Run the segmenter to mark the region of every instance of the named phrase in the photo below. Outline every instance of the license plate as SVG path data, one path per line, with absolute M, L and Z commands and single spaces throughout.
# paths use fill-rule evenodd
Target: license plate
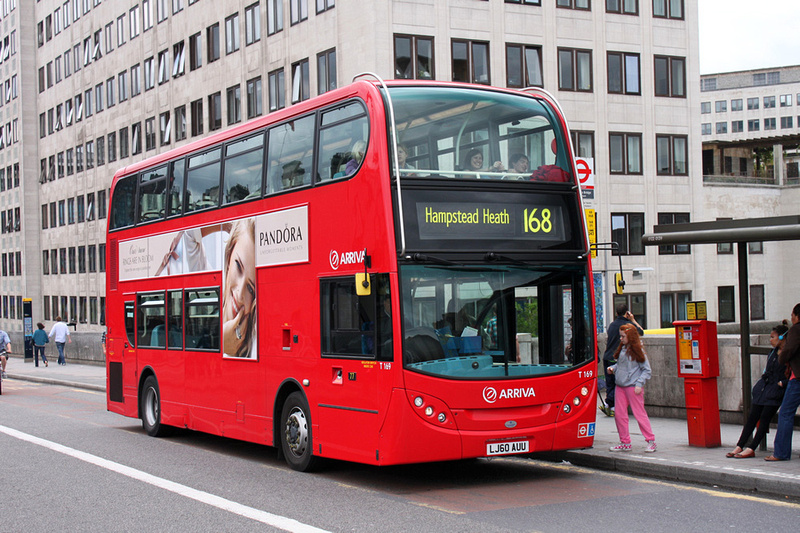
M 525 453 L 529 451 L 529 442 L 525 439 L 524 441 L 493 443 L 487 443 L 487 456 L 502 455 L 508 454 Z

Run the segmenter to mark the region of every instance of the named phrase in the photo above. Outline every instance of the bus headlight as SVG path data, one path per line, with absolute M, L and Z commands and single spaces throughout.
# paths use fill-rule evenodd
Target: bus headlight
M 420 407 L 422 407 L 423 403 L 423 398 L 420 396 L 418 396 L 414 398 L 414 405 L 419 408 Z
M 446 417 L 445 413 L 441 412 L 438 415 L 438 420 L 440 423 L 444 423 L 446 421 Z
M 587 396 L 589 393 L 589 388 L 585 386 L 584 385 L 581 389 L 581 395 L 583 396 Z
M 573 405 L 578 406 L 579 406 L 581 402 L 579 396 L 578 398 L 577 396 L 573 398 Z
M 567 403 L 566 402 L 563 406 L 563 412 L 567 414 L 571 412 L 571 406 Z
M 425 414 L 428 416 L 432 416 L 434 411 L 434 410 L 432 406 L 427 406 L 425 410 Z

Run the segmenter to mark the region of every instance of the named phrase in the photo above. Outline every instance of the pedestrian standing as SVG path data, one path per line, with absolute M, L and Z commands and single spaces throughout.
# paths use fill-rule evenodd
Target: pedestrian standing
M 7 377 L 6 376 L 7 356 L 8 353 L 11 353 L 12 349 L 9 336 L 4 330 L 0 330 L 0 372 L 3 378 Z
M 765 458 L 766 461 L 782 461 L 791 459 L 793 425 L 795 414 L 800 403 L 800 302 L 794 306 L 791 316 L 792 327 L 788 330 L 784 347 L 780 352 L 778 359 L 779 363 L 789 365 L 791 373 L 780 408 L 776 433 L 774 441 L 774 449 L 773 454 Z
M 39 367 L 39 356 L 41 355 L 42 361 L 47 368 L 48 362 L 45 353 L 45 345 L 50 341 L 46 332 L 44 324 L 40 322 L 41 323 L 37 323 L 37 329 L 33 335 L 35 363 L 35 367 Z
M 66 365 L 64 350 L 65 344 L 68 342 L 72 343 L 68 327 L 62 320 L 61 316 L 56 316 L 56 322 L 50 330 L 49 337 L 54 338 L 58 352 L 58 365 Z
M 630 324 L 634 325 L 639 335 L 643 335 L 643 330 L 636 320 L 634 315 L 630 312 L 627 303 L 620 303 L 615 306 L 616 318 L 611 323 L 607 330 L 607 334 L 606 347 L 603 358 L 606 386 L 606 398 L 603 405 L 598 408 L 608 416 L 614 416 L 615 406 L 615 378 L 614 374 L 608 372 L 608 368 L 615 363 L 615 353 L 617 352 L 620 342 L 620 337 L 619 330 L 622 325 Z
M 647 443 L 645 452 L 654 453 L 657 448 L 649 419 L 644 406 L 644 384 L 651 376 L 651 368 L 642 344 L 636 327 L 632 324 L 625 324 L 619 328 L 620 344 L 615 354 L 618 363 L 609 367 L 609 372 L 616 376 L 616 401 L 617 407 L 615 421 L 621 443 L 610 448 L 611 451 L 632 451 L 631 440 L 628 425 L 628 406 L 630 405 L 632 412 Z

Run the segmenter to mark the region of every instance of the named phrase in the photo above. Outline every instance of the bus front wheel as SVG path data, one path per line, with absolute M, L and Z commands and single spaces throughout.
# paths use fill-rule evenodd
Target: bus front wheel
M 155 437 L 162 437 L 168 435 L 168 427 L 161 423 L 161 416 L 160 393 L 157 379 L 153 376 L 149 376 L 145 380 L 140 401 L 140 409 L 143 428 L 148 435 Z
M 317 460 L 312 453 L 312 428 L 308 405 L 304 395 L 299 392 L 293 392 L 287 398 L 282 410 L 281 441 L 283 456 L 291 468 L 298 471 L 310 471 Z

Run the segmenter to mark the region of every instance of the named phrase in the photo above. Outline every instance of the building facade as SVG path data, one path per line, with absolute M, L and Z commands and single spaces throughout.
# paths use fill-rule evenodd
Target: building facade
M 3 212 L 19 207 L 23 230 L 2 234 L 4 257 L 14 253 L 14 275 L 2 275 L 2 298 L 32 298 L 34 319 L 50 323 L 59 315 L 76 322 L 79 331 L 99 332 L 103 329 L 106 214 L 112 177 L 117 169 L 227 127 L 349 83 L 355 75 L 369 70 L 383 77 L 466 81 L 508 87 L 541 86 L 557 96 L 570 122 L 576 155 L 594 164 L 594 190 L 585 192 L 586 207 L 596 212 L 597 242 L 618 241 L 619 252 L 600 250 L 594 264 L 600 327 L 611 320 L 613 300 L 626 300 L 645 327 L 656 328 L 681 316 L 685 300 L 708 300 L 710 319 L 716 315 L 714 270 L 705 271 L 712 252 L 701 246 L 643 248 L 640 236 L 659 223 L 705 220 L 708 206 L 701 143 L 701 101 L 698 50 L 697 0 L 396 0 L 381 2 L 318 0 L 37 0 L 11 10 L 18 34 L 26 36 L 12 60 L 18 64 L 20 140 L 11 147 L 20 151 L 20 186 L 0 193 Z M 17 303 L 1 308 L 0 327 L 22 331 Z M 613 274 L 618 268 L 621 253 L 627 283 L 625 296 L 613 296 Z M 32 31 L 19 31 L 26 17 Z

